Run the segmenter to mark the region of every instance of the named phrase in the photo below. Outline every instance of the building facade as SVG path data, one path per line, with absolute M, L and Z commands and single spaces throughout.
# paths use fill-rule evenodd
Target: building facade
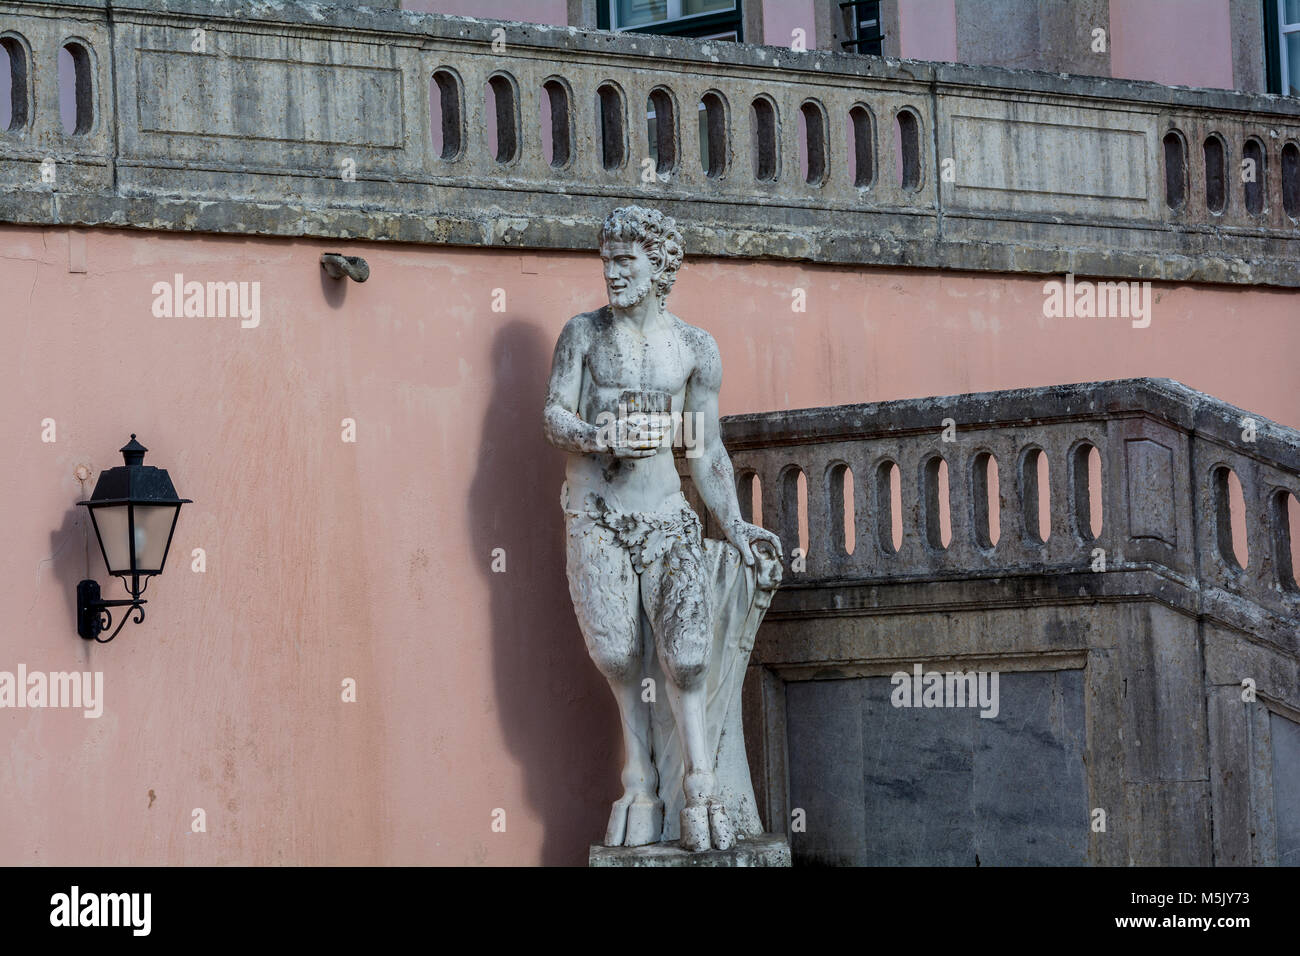
M 805 551 L 761 632 L 746 704 L 750 758 L 772 830 L 790 829 L 805 862 L 969 862 L 985 840 L 991 862 L 1289 862 L 1299 845 L 1296 808 L 1277 797 L 1300 761 L 1295 546 L 1300 173 L 1300 102 L 1268 91 L 1290 72 L 1290 2 L 926 3 L 698 5 L 705 39 L 690 35 L 692 4 L 475 4 L 503 21 L 461 19 L 454 4 L 252 4 L 167 0 L 0 2 L 8 112 L 0 138 L 0 279 L 7 290 L 4 423 L 18 462 L 4 480 L 11 522 L 4 577 L 14 615 L 0 670 L 103 673 L 103 711 L 0 707 L 11 754 L 0 792 L 16 813 L 0 831 L 5 863 L 557 864 L 583 862 L 617 788 L 618 717 L 577 633 L 565 581 L 559 494 L 564 462 L 541 438 L 541 408 L 554 340 L 567 317 L 603 302 L 595 232 L 608 211 L 629 201 L 662 208 L 682 224 L 688 251 L 671 308 L 717 338 L 726 371 L 720 405 L 727 434 L 755 514 Z M 884 722 L 879 683 L 910 661 L 943 671 L 956 661 L 1004 670 L 1007 705 L 1041 724 L 1040 750 L 989 752 L 1066 766 L 1034 808 L 1052 850 L 1035 857 L 978 813 L 877 856 L 883 836 L 1004 779 L 968 769 L 888 810 L 863 774 L 848 809 L 827 804 L 827 780 L 843 770 L 815 741 L 851 731 L 853 712 Z M 186 496 L 166 573 L 151 586 L 149 618 L 104 647 L 76 637 L 76 582 L 105 575 L 79 501 L 133 432 Z M 329 252 L 365 258 L 368 282 L 329 278 L 319 262 Z M 1182 383 L 1067 390 L 1060 385 L 1166 378 Z M 1121 726 L 1160 744 L 1140 752 L 1115 745 Z M 919 744 L 945 733 L 922 720 L 899 738 Z

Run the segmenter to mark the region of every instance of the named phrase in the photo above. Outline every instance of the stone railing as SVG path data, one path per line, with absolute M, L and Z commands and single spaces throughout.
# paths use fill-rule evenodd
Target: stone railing
M 1300 499 L 1300 434 L 1169 380 L 1130 380 L 726 417 L 722 431 L 736 471 L 742 510 L 750 511 L 754 480 L 760 488 L 762 524 L 780 535 L 786 551 L 786 576 L 772 615 L 810 611 L 828 587 L 854 582 L 993 578 L 1079 572 L 1084 582 L 1135 570 L 1152 571 L 1205 604 L 1207 611 L 1238 597 L 1278 615 L 1278 624 L 1300 622 L 1300 595 L 1293 566 L 1287 495 Z M 845 480 L 851 472 L 853 550 L 846 550 Z M 1229 500 L 1229 471 L 1239 480 L 1245 515 L 1233 515 Z M 1238 557 L 1233 548 L 1233 520 L 1243 520 L 1248 553 Z M 947 472 L 947 502 L 941 494 L 940 461 Z M 806 546 L 798 557 L 801 523 L 806 529 Z M 901 522 L 894 521 L 895 498 L 901 507 Z M 803 478 L 805 503 L 800 506 L 799 477 Z M 1088 467 L 1094 448 L 1101 466 Z M 1288 640 L 1300 653 L 1300 634 Z
M 10 129 L 0 133 L 0 221 L 376 239 L 536 248 L 590 248 L 598 218 L 621 201 L 653 202 L 687 222 L 690 249 L 703 255 L 766 256 L 834 262 L 1300 285 L 1300 104 L 1290 99 L 1133 82 L 467 19 L 306 3 L 208 0 L 0 0 L 0 34 L 16 92 Z M 61 126 L 57 57 L 63 47 L 75 61 L 77 116 L 72 133 Z M 1252 160 L 1257 176 L 1242 182 L 1241 160 Z
M 730 417 L 722 425 L 745 509 L 757 478 L 761 523 L 783 538 L 787 572 L 756 640 L 745 690 L 746 742 L 767 826 L 789 826 L 796 860 L 845 863 L 1187 865 L 1280 863 L 1300 859 L 1300 801 L 1292 784 L 1300 770 L 1300 591 L 1296 587 L 1290 496 L 1300 497 L 1300 434 L 1168 380 L 1142 379 Z M 989 720 L 945 707 L 902 713 L 891 697 L 897 672 L 1001 673 L 1001 705 Z M 1241 500 L 1233 505 L 1229 472 L 1240 482 Z M 897 522 L 890 474 L 897 467 Z

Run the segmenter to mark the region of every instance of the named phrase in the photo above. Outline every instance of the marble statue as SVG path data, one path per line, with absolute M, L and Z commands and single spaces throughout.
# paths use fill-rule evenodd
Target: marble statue
M 545 438 L 569 455 L 561 502 L 565 513 L 569 590 L 588 651 L 618 700 L 626 749 L 622 794 L 612 806 L 604 844 L 633 847 L 676 840 L 686 850 L 730 849 L 739 840 L 761 833 L 741 730 L 740 695 L 752 641 L 781 577 L 781 542 L 775 535 L 741 518 L 732 465 L 719 436 L 720 353 L 712 336 L 668 311 L 665 302 L 683 258 L 683 241 L 674 220 L 655 210 L 630 206 L 617 209 L 603 222 L 599 244 L 609 305 L 570 318 L 557 340 L 544 413 Z M 672 448 L 681 448 L 695 489 L 727 539 L 703 539 L 701 521 L 683 494 Z

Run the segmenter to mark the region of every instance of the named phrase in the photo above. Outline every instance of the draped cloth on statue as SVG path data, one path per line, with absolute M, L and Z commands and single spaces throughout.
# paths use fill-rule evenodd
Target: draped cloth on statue
M 780 579 L 781 566 L 778 560 L 759 557 L 763 567 L 747 568 L 733 544 L 703 538 L 705 565 L 708 571 L 714 615 L 713 642 L 707 676 L 706 728 L 711 752 L 716 753 L 717 797 L 724 805 L 737 834 L 752 836 L 762 833 L 743 736 L 741 694 L 753 641 Z M 652 712 L 653 754 L 659 775 L 659 795 L 665 805 L 663 841 L 679 839 L 679 814 L 684 804 L 683 780 L 684 768 L 680 736 L 667 701 L 661 695 Z M 662 688 L 664 677 L 645 615 L 642 623 L 648 675 Z
M 680 579 L 682 570 L 703 576 L 683 591 L 702 586 L 702 597 L 711 618 L 711 645 L 707 648 L 706 691 L 706 734 L 710 752 L 715 754 L 716 796 L 724 805 L 737 834 L 748 836 L 762 834 L 744 742 L 741 709 L 741 693 L 754 638 L 781 578 L 781 560 L 761 547 L 754 567 L 746 566 L 737 549 L 727 542 L 703 538 L 699 518 L 681 493 L 670 509 L 650 513 L 617 511 L 589 494 L 583 510 L 571 510 L 566 482 L 561 497 L 571 547 L 585 535 L 597 529 L 626 554 L 634 572 L 641 574 L 658 563 Z M 643 604 L 639 618 L 644 676 L 654 679 L 655 701 L 651 706 L 652 754 L 658 774 L 658 797 L 664 802 L 663 842 L 680 837 L 679 814 L 684 805 L 682 744 L 665 689 L 669 686 L 657 650 L 654 627 L 664 627 L 675 611 L 672 606 L 647 608 Z M 571 588 L 578 613 L 589 597 L 574 588 L 571 574 Z

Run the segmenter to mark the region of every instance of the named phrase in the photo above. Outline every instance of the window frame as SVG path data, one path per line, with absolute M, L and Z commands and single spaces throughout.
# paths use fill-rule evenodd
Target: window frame
M 1280 95 L 1297 96 L 1289 91 L 1289 74 L 1296 73 L 1295 86 L 1300 89 L 1300 64 L 1290 65 L 1286 40 L 1289 35 L 1300 33 L 1300 21 L 1290 22 L 1285 21 L 1285 0 L 1265 0 L 1264 24 L 1266 56 L 1266 81 L 1268 91 Z
M 597 6 L 597 29 L 628 33 L 638 33 L 677 36 L 701 39 L 720 39 L 744 43 L 743 16 L 743 0 L 733 0 L 733 9 L 681 16 L 681 0 L 666 0 L 668 15 L 665 20 L 637 26 L 621 27 L 616 25 L 616 0 L 601 0 Z
M 840 45 L 845 50 L 863 55 L 883 55 L 883 42 L 884 36 L 881 0 L 843 0 L 839 5 L 849 39 L 842 40 Z M 874 30 L 863 33 L 863 26 L 874 25 Z M 864 16 L 864 7 L 874 12 L 874 16 Z M 864 50 L 864 46 L 871 48 Z

